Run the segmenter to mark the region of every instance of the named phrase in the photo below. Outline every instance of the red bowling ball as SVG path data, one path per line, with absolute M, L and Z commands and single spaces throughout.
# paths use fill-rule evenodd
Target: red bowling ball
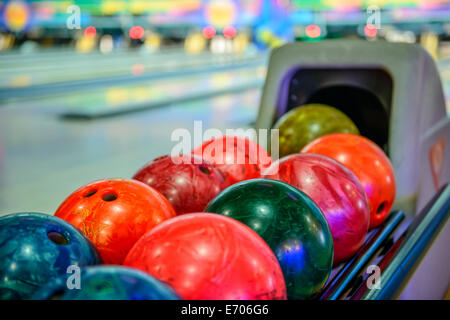
M 381 148 L 367 138 L 357 135 L 340 133 L 327 135 L 315 140 L 303 148 L 301 152 L 322 154 L 331 157 L 347 167 L 357 176 L 366 193 L 369 202 L 370 210 L 370 228 L 373 228 L 381 224 L 386 218 L 391 209 L 395 199 L 396 187 L 396 182 L 393 168 L 389 160 Z
M 142 182 L 154 188 L 166 197 L 172 205 L 178 214 L 197 212 L 203 211 L 208 203 L 220 192 L 224 180 L 222 174 L 210 164 L 204 161 L 200 157 L 194 156 L 180 156 L 173 157 L 165 156 L 157 158 L 139 170 L 133 178 Z
M 231 218 L 216 214 L 206 213 L 196 213 L 179 216 L 164 223 L 155 228 L 142 237 L 131 250 L 125 260 L 124 265 L 142 270 L 171 285 L 184 299 L 205 300 L 250 300 L 286 299 L 286 288 L 282 272 L 276 257 L 266 243 L 252 230 L 243 224 Z
M 279 180 L 296 187 L 307 194 L 319 207 L 325 216 L 330 228 L 333 239 L 335 265 L 351 257 L 361 246 L 368 231 L 369 223 L 369 204 L 364 190 L 355 175 L 348 169 L 336 161 L 328 157 L 316 154 L 295 154 L 281 159 L 272 166 L 278 166 L 278 173 L 270 175 L 265 175 L 264 178 Z
M 176 216 L 175 211 L 165 197 L 149 186 L 138 181 L 126 179 L 107 179 L 93 182 L 82 187 L 70 195 L 60 206 L 54 216 L 64 219 L 79 229 L 92 241 L 99 251 L 105 264 L 121 264 L 130 249 L 141 236 L 163 221 Z
M 241 181 L 250 179 L 259 178 L 264 170 L 271 165 L 272 159 L 265 149 L 261 147 L 255 142 L 248 139 L 234 136 L 224 136 L 219 138 L 213 139 L 206 142 L 201 146 L 197 148 L 193 151 L 194 154 L 200 156 L 205 160 L 211 163 L 220 170 L 225 178 L 224 188 Z

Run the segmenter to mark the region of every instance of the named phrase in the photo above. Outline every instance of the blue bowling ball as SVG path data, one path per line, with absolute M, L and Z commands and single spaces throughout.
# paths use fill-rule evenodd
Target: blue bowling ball
M 105 265 L 82 268 L 79 274 L 79 280 L 76 279 L 76 275 L 66 276 L 55 279 L 38 291 L 33 298 L 37 300 L 144 300 L 180 300 L 179 295 L 168 285 L 139 270 L 120 266 Z
M 42 286 L 55 277 L 66 274 L 72 266 L 80 267 L 102 263 L 100 257 L 95 247 L 81 232 L 70 224 L 59 218 L 44 213 L 16 213 L 0 217 L 0 300 L 13 299 L 28 299 Z

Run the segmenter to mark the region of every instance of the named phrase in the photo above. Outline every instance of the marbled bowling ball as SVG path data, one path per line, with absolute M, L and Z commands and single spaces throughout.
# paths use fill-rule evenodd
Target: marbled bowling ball
M 330 274 L 333 261 L 333 241 L 329 227 L 320 209 L 305 193 L 290 185 L 280 181 L 265 179 L 255 179 L 242 182 L 234 185 L 221 192 L 207 207 L 206 212 L 217 213 L 233 218 L 247 225 L 259 234 L 268 244 L 275 254 L 281 266 L 286 283 L 288 299 L 300 299 L 309 298 L 320 291 L 325 284 Z
M 93 267 L 87 267 L 71 274 L 60 277 L 51 281 L 34 295 L 32 299 L 43 300 L 49 300 L 53 299 L 66 300 L 179 300 L 180 298 L 176 292 L 169 286 L 165 284 L 145 273 L 135 269 L 119 266 L 95 266 Z
M 233 219 L 216 214 L 202 213 L 194 213 L 179 216 L 163 223 L 149 232 L 140 239 L 131 250 L 125 260 L 124 265 L 143 270 L 156 278 L 169 284 L 185 299 L 202 300 L 252 300 L 285 299 L 286 295 L 285 283 L 278 261 L 266 243 L 252 230 L 243 224 Z
M 350 133 L 359 134 L 359 130 L 349 117 L 339 110 L 330 106 L 319 104 L 308 104 L 292 109 L 278 120 L 274 126 L 274 129 L 279 129 L 279 154 L 280 158 L 290 154 L 297 153 L 307 144 L 317 138 L 327 134 L 340 132 L 345 133 Z
M 62 218 L 81 230 L 96 246 L 105 264 L 121 264 L 128 252 L 138 239 L 148 231 L 160 223 L 166 220 L 176 216 L 174 209 L 164 196 L 152 188 L 139 181 L 128 179 L 106 179 L 92 182 L 73 192 L 57 209 L 55 216 Z
M 341 134 L 330 134 L 317 139 L 310 143 L 302 149 L 302 153 L 313 153 L 325 155 L 336 160 L 348 168 L 356 175 L 365 191 L 369 202 L 370 210 L 370 228 L 378 227 L 387 217 L 394 203 L 396 191 L 396 181 L 394 171 L 389 159 L 380 147 L 370 140 L 362 136 L 351 134 Z
M 75 264 L 81 267 L 102 263 L 99 255 L 93 244 L 74 227 L 68 223 L 53 216 L 41 213 L 17 213 L 4 216 L 0 218 L 0 300 L 13 299 L 28 299 L 42 286 L 52 279 L 66 273 L 68 267 Z
M 154 188 L 166 197 L 178 214 L 197 212 L 203 211 L 208 203 L 222 190 L 222 186 L 224 179 L 221 173 L 213 166 L 205 161 L 200 157 L 192 155 L 180 155 L 178 156 L 165 156 L 157 158 L 147 164 L 134 175 L 133 179 L 140 181 Z
M 272 161 L 271 157 L 264 148 L 255 142 L 245 138 L 234 136 L 225 136 L 207 141 L 200 146 L 193 150 L 193 154 L 197 155 L 215 166 L 223 175 L 225 179 L 223 186 L 225 188 L 235 183 L 250 179 L 259 178 L 264 170 L 271 165 Z
M 328 222 L 333 237 L 334 251 L 334 261 L 335 265 L 353 256 L 361 246 L 368 231 L 369 223 L 369 204 L 364 190 L 356 177 L 350 170 L 331 158 L 317 154 L 294 154 L 283 158 L 272 165 L 275 174 L 264 176 L 266 178 L 283 181 L 303 191 L 318 205 Z

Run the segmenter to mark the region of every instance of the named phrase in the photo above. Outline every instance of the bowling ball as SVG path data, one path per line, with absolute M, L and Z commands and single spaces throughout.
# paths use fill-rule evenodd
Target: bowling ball
M 53 299 L 64 300 L 180 300 L 179 296 L 172 288 L 147 274 L 135 269 L 119 266 L 95 266 L 81 269 L 78 274 L 74 273 L 70 275 L 66 275 L 55 279 L 38 291 L 33 297 L 33 299 L 40 300 L 49 300 Z M 69 289 L 68 285 L 72 286 Z
M 274 252 L 279 262 L 285 278 L 288 298 L 293 299 L 302 299 L 309 298 L 320 291 L 325 284 L 330 274 L 333 261 L 333 242 L 330 230 L 326 221 L 318 206 L 304 193 L 298 189 L 284 182 L 267 179 L 254 179 L 233 185 L 222 192 L 211 202 L 206 211 L 213 213 L 218 213 L 235 219 L 245 224 L 254 230 L 264 239 Z
M 78 230 L 68 223 L 56 217 L 41 213 L 16 213 L 0 217 L 0 300 L 19 299 L 29 299 L 37 290 L 51 279 L 66 273 L 68 267 L 75 264 L 81 267 L 101 263 L 101 259 L 94 245 Z
M 169 284 L 185 299 L 204 300 L 253 300 L 286 299 L 286 287 L 280 267 L 273 253 L 264 241 L 248 227 L 233 219 L 219 215 L 203 213 L 193 213 L 180 216 L 163 223 L 149 232 L 140 239 L 131 250 L 125 260 L 124 265 L 140 269 Z
M 320 138 L 312 142 L 305 147 L 301 152 L 323 154 L 336 160 L 347 167 L 357 176 L 366 193 L 369 202 L 370 210 L 370 228 L 373 228 L 381 224 L 386 218 L 392 207 L 395 198 L 396 186 L 394 171 L 389 160 L 381 148 L 367 138 L 361 136 L 350 134 L 331 134 Z
M 365 192 L 356 176 L 348 169 L 336 161 L 326 156 L 315 154 L 294 154 L 281 159 L 272 165 L 279 168 L 276 174 L 264 176 L 266 178 L 279 180 L 287 183 L 299 189 L 308 195 L 319 207 L 327 220 L 333 239 L 335 265 L 351 257 L 361 246 L 368 231 L 369 223 L 369 206 Z
M 245 180 L 257 178 L 261 177 L 261 172 L 265 170 L 272 163 L 272 159 L 264 148 L 260 147 L 257 143 L 245 138 L 233 136 L 224 136 L 219 138 L 213 139 L 206 142 L 201 146 L 197 148 L 193 151 L 194 154 L 200 156 L 205 160 L 213 164 L 223 175 L 225 179 L 223 186 L 225 188 L 235 183 Z
M 280 158 L 290 154 L 297 153 L 307 144 L 317 138 L 330 133 L 336 133 L 338 132 L 359 134 L 358 128 L 344 113 L 339 110 L 329 106 L 320 104 L 310 104 L 298 107 L 291 110 L 280 118 L 273 127 L 279 130 L 279 152 Z
M 127 253 L 138 239 L 145 233 L 163 221 L 176 216 L 175 211 L 165 197 L 152 188 L 136 180 L 122 179 L 109 179 L 96 181 L 88 184 L 75 191 L 64 201 L 56 211 L 55 216 L 62 218 L 81 230 L 96 246 L 106 264 L 121 264 Z
M 166 197 L 178 214 L 197 212 L 203 211 L 208 203 L 221 191 L 221 187 L 224 181 L 222 174 L 215 168 L 200 157 L 196 156 L 180 156 L 175 157 L 165 156 L 157 158 L 142 168 L 135 174 L 133 178 L 146 184 L 154 188 Z

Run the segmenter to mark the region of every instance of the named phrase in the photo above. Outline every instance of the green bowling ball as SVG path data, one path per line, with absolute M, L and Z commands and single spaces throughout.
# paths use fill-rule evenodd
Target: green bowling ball
M 235 219 L 247 225 L 260 235 L 268 244 L 275 254 L 280 264 L 285 279 L 288 299 L 307 299 L 312 297 L 323 288 L 331 272 L 333 260 L 333 239 L 328 225 L 320 209 L 305 193 L 290 185 L 280 181 L 265 179 L 255 179 L 241 182 L 233 185 L 221 192 L 206 208 L 206 212 L 222 214 Z
M 290 154 L 297 153 L 310 142 L 324 135 L 332 133 L 346 133 L 359 134 L 359 130 L 349 117 L 339 110 L 329 106 L 321 104 L 308 104 L 293 109 L 281 117 L 274 126 L 274 129 L 279 129 L 279 157 L 281 158 Z

